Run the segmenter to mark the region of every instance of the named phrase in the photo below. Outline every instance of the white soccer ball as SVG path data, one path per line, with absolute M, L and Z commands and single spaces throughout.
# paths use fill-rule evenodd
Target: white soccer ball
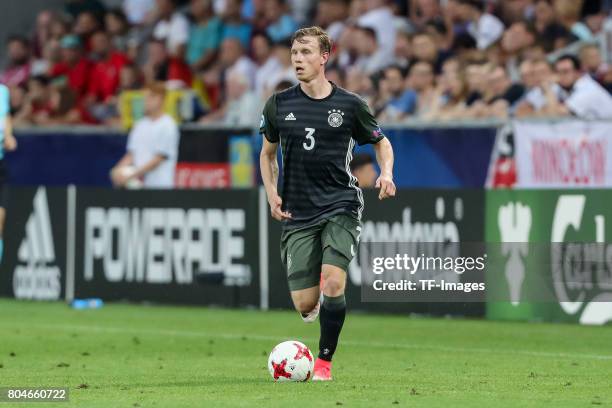
M 268 365 L 269 371 L 274 381 L 282 382 L 287 381 L 307 381 L 311 378 L 314 366 L 314 360 L 311 352 L 305 344 L 295 340 L 290 340 L 279 344 L 271 351 L 268 361 Z

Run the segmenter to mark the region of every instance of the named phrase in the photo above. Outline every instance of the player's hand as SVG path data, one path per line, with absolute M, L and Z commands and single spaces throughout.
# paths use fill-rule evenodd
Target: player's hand
M 121 167 L 114 167 L 111 172 L 111 179 L 115 187 L 124 187 L 128 180 L 128 177 L 126 177 L 125 172 L 121 171 Z
M 272 217 L 277 220 L 281 221 L 285 219 L 292 219 L 292 214 L 286 211 L 282 211 L 281 207 L 282 205 L 282 198 L 277 195 L 269 199 L 269 203 Z
M 7 135 L 6 140 L 5 138 L 4 146 L 6 151 L 12 151 L 16 150 L 17 146 L 17 142 L 16 138 L 12 135 Z
M 379 197 L 379 201 L 390 197 L 394 197 L 396 192 L 396 187 L 392 179 L 392 177 L 384 175 L 380 175 L 376 181 L 375 187 L 380 188 Z

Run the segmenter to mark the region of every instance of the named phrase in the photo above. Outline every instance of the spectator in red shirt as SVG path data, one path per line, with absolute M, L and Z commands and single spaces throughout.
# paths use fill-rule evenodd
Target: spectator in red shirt
M 18 111 L 13 114 L 13 124 L 18 125 L 38 123 L 38 118 L 47 118 L 53 111 L 53 107 L 50 98 L 51 91 L 48 78 L 43 76 L 34 76 L 29 79 L 27 89 L 27 93 L 24 97 L 22 105 Z
M 91 73 L 91 78 L 85 105 L 88 111 L 96 121 L 104 122 L 114 113 L 115 96 L 119 88 L 121 68 L 130 62 L 128 58 L 125 54 L 113 50 L 110 36 L 107 32 L 99 31 L 92 36 L 92 57 L 95 61 Z
M 82 98 L 88 90 L 91 65 L 89 61 L 83 56 L 80 40 L 78 36 L 74 35 L 66 35 L 60 40 L 61 54 L 61 61 L 53 66 L 50 72 L 50 76 L 55 79 L 63 76 L 67 78 L 67 84 L 74 92 L 78 98 Z
M 77 102 L 76 96 L 73 90 L 67 87 L 62 86 L 58 87 L 52 86 L 49 91 L 49 110 L 39 111 L 37 115 L 33 118 L 34 123 L 41 126 L 60 125 L 79 124 L 87 121 L 82 114 L 82 110 Z
M 161 81 L 170 81 L 170 88 L 178 88 L 187 87 L 191 84 L 192 78 L 191 72 L 188 65 L 181 59 L 169 57 L 165 41 L 153 38 L 150 38 L 147 47 L 147 58 L 143 67 L 144 78 L 146 83 Z
M 10 87 L 13 87 L 23 85 L 27 82 L 30 74 L 30 49 L 28 41 L 26 38 L 19 36 L 13 36 L 8 39 L 7 43 L 8 63 L 4 71 L 0 73 L 0 82 Z
M 95 102 L 105 102 L 115 94 L 118 88 L 121 68 L 129 62 L 128 57 L 124 54 L 113 50 L 109 34 L 103 31 L 98 31 L 92 37 L 92 59 L 95 61 L 92 69 L 90 85 L 88 91 L 88 100 Z

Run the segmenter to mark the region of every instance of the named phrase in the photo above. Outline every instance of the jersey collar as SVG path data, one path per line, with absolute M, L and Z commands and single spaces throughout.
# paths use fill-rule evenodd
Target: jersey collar
M 325 97 L 320 99 L 316 99 L 309 96 L 303 91 L 299 83 L 297 86 L 298 90 L 298 91 L 301 95 L 308 99 L 312 101 L 318 102 L 322 102 L 327 100 L 331 98 L 335 93 L 337 88 L 336 84 L 331 81 L 327 81 L 332 85 L 332 90 L 329 95 Z

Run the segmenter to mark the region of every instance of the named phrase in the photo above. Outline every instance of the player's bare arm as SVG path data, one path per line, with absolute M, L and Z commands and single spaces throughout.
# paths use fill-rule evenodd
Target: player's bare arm
M 162 154 L 157 154 L 149 161 L 135 171 L 132 175 L 128 177 L 126 181 L 130 179 L 143 177 L 146 174 L 152 171 L 159 166 L 159 165 L 169 158 Z
M 279 172 L 279 168 L 277 158 L 278 143 L 271 143 L 265 138 L 263 138 L 263 144 L 260 156 L 260 165 L 261 173 L 271 211 L 271 214 L 274 219 L 281 221 L 284 219 L 291 219 L 291 214 L 290 213 L 281 209 L 282 203 L 282 198 L 278 195 L 277 187 Z
M 380 175 L 376 181 L 375 187 L 380 188 L 379 197 L 380 200 L 387 198 L 394 197 L 396 192 L 396 187 L 393 181 L 393 166 L 394 158 L 392 146 L 388 139 L 385 137 L 377 143 L 373 145 L 376 155 L 377 162 L 381 170 Z
M 16 139 L 13 134 L 13 130 L 11 117 L 7 115 L 5 122 L 5 131 L 4 148 L 8 151 L 14 151 L 17 147 L 17 143 Z

